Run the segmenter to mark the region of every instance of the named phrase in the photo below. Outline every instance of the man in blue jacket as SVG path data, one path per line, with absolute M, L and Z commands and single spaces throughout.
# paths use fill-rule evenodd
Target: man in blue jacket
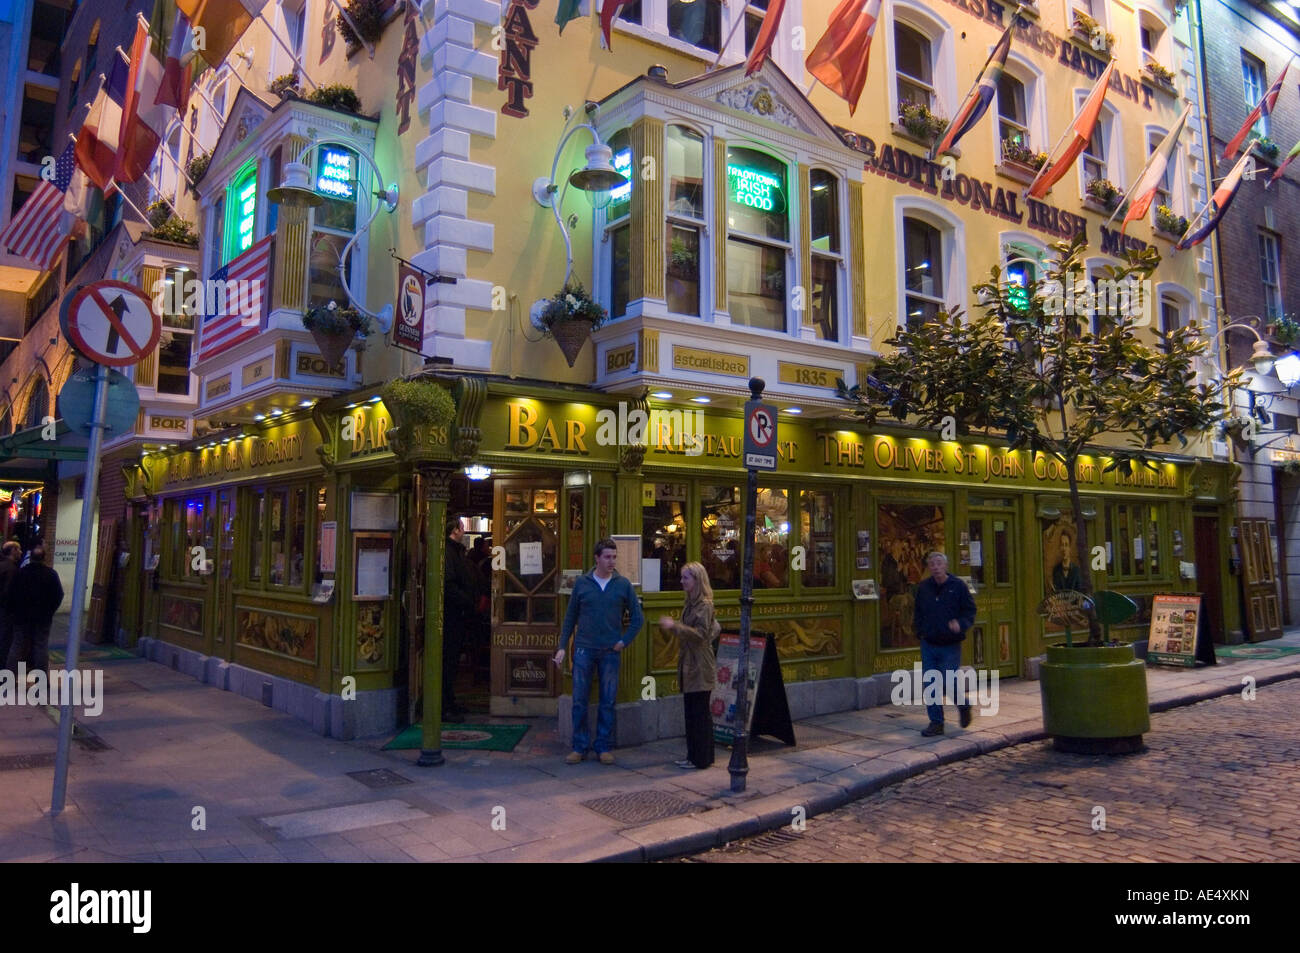
M 931 671 L 942 673 L 943 685 L 955 684 L 957 671 L 961 662 L 961 643 L 974 621 L 976 610 L 974 600 L 966 584 L 947 572 L 948 565 L 946 555 L 933 551 L 926 559 L 930 576 L 917 585 L 914 612 L 914 629 L 921 641 L 921 661 L 925 679 L 932 678 Z M 944 731 L 942 704 L 926 705 L 930 723 L 921 733 L 927 737 L 942 735 Z M 958 704 L 961 727 L 967 727 L 971 720 L 971 705 Z M 940 702 L 944 698 L 941 687 Z
M 585 758 L 589 743 L 588 706 L 593 669 L 597 673 L 599 682 L 597 734 L 594 747 L 602 764 L 613 764 L 614 709 L 620 668 L 620 654 L 639 632 L 643 624 L 643 614 L 632 584 L 614 570 L 617 552 L 613 539 L 605 538 L 595 544 L 595 570 L 580 577 L 575 583 L 561 631 L 560 648 L 555 657 L 556 665 L 562 664 L 570 634 L 576 630 L 573 659 L 573 750 L 566 758 L 566 763 L 577 764 Z

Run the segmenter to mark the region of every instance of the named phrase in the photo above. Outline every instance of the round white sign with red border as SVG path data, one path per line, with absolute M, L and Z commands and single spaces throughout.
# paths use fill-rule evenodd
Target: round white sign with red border
M 150 354 L 158 344 L 161 332 L 161 320 L 154 311 L 150 299 L 139 289 L 125 282 L 114 280 L 102 280 L 83 287 L 76 292 L 67 311 L 66 332 L 69 342 L 91 361 L 113 367 L 122 367 L 136 364 Z
M 750 435 L 757 448 L 766 448 L 771 445 L 775 438 L 775 423 L 768 409 L 762 405 L 753 409 L 750 415 L 749 422 Z

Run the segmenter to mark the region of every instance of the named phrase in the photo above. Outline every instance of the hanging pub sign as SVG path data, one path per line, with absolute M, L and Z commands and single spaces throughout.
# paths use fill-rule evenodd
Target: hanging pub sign
M 398 290 L 396 309 L 398 320 L 393 323 L 393 343 L 397 346 L 420 353 L 422 349 L 424 332 L 424 281 L 420 271 L 405 263 L 399 263 Z

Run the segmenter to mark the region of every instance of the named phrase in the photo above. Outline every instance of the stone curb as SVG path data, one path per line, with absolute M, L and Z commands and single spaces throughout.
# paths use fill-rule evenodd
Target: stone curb
M 918 749 L 905 749 L 872 759 L 793 788 L 781 794 L 765 796 L 762 801 L 780 798 L 791 804 L 802 804 L 808 818 L 831 811 L 909 778 L 944 765 L 966 760 L 992 751 L 1048 739 L 1047 733 L 1041 729 L 1005 727 L 989 730 L 998 736 L 968 741 L 967 745 L 939 754 L 924 752 L 920 758 L 896 757 Z M 791 816 L 788 810 L 768 811 L 702 831 L 644 844 L 599 858 L 596 862 L 648 862 L 670 859 L 725 845 L 730 842 L 787 826 Z M 1240 692 L 1242 685 L 1238 683 L 1203 688 L 1150 704 L 1150 712 L 1157 713 Z M 1300 668 L 1267 675 L 1254 675 L 1256 688 L 1300 677 Z M 865 770 L 869 772 L 854 782 L 838 776 Z M 688 816 L 703 824 L 711 812 Z M 814 786 L 823 790 L 815 793 L 809 790 Z M 743 801 L 733 807 L 743 810 Z M 800 791 L 809 796 L 799 798 Z

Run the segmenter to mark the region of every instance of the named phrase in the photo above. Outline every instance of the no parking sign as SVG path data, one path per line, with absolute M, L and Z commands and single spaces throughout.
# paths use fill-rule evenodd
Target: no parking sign
M 775 470 L 777 465 L 776 443 L 777 437 L 777 414 L 775 406 L 752 400 L 745 402 L 744 466 L 752 469 Z

